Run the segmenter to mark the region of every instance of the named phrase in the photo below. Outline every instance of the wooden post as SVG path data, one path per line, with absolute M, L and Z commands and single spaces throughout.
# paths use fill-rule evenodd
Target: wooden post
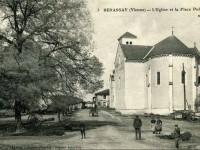
M 185 81 L 185 75 L 186 73 L 184 69 L 184 62 L 183 64 L 183 68 L 182 75 L 182 79 L 184 92 L 184 110 L 186 110 L 186 94 Z

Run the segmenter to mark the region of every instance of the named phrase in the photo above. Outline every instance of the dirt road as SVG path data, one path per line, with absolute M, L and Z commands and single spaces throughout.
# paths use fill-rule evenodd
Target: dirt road
M 65 135 L 61 136 L 28 136 L 30 137 L 22 136 L 17 137 L 13 136 L 0 137 L 0 145 L 5 145 L 12 146 L 16 149 L 31 149 L 30 147 L 37 149 L 46 150 L 44 149 L 51 150 L 80 149 L 174 149 L 174 140 L 159 139 L 156 135 L 151 133 L 150 129 L 149 120 L 150 118 L 141 117 L 143 122 L 142 131 L 142 140 L 135 140 L 135 135 L 134 130 L 132 126 L 133 118 L 130 116 L 121 116 L 121 115 L 109 110 L 99 110 L 99 117 L 93 117 L 89 116 L 89 109 L 85 109 L 75 112 L 71 117 L 61 118 L 67 122 L 71 122 L 73 126 L 72 132 L 66 131 Z M 181 122 L 182 126 L 182 131 L 187 129 L 191 130 L 194 137 L 188 142 L 181 142 L 181 148 L 186 149 L 198 149 L 200 144 L 199 143 L 199 123 L 191 124 L 187 122 L 177 121 L 162 118 L 164 123 L 163 126 L 164 131 L 160 134 L 169 134 L 173 129 L 174 125 Z M 84 122 L 86 126 L 86 139 L 81 139 L 80 131 L 78 129 L 80 122 Z
M 81 110 L 76 114 L 72 120 L 85 122 L 87 129 L 87 125 L 88 123 L 90 129 L 91 123 L 91 122 L 95 123 L 96 128 L 87 130 L 86 133 L 86 139 L 81 139 L 80 133 L 78 131 L 78 136 L 76 136 L 67 140 L 66 141 L 66 146 L 70 143 L 74 143 L 79 146 L 83 149 L 134 149 L 138 148 L 143 149 L 151 149 L 156 148 L 156 147 L 143 143 L 144 138 L 140 141 L 136 141 L 135 138 L 135 134 L 131 128 L 129 132 L 127 135 L 127 131 L 119 128 L 124 128 L 123 124 L 123 120 L 122 120 L 118 117 L 113 115 L 108 112 L 101 110 L 98 117 L 89 117 L 88 112 L 88 110 Z

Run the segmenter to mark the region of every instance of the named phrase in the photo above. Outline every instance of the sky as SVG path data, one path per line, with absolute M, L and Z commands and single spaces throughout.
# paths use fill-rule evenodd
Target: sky
M 99 59 L 103 64 L 105 69 L 102 78 L 104 81 L 104 89 L 109 88 L 109 77 L 112 72 L 114 68 L 114 61 L 117 50 L 118 45 L 118 41 L 117 39 L 127 31 L 137 36 L 137 38 L 133 44 L 138 45 L 154 45 L 167 37 L 172 35 L 172 25 L 174 28 L 174 35 L 182 41 L 186 46 L 190 47 L 194 47 L 194 42 L 196 42 L 196 46 L 200 49 L 200 1 L 192 0 L 87 0 L 89 9 L 91 13 L 94 25 L 94 40 L 96 44 L 96 48 L 94 52 L 93 52 Z M 118 8 L 127 8 L 127 12 L 106 12 L 103 10 L 107 8 L 113 9 Z M 140 9 L 150 9 L 151 11 L 141 12 L 143 11 L 136 11 L 130 12 L 131 8 Z M 151 10 L 159 8 L 161 12 Z M 91 101 L 91 95 L 86 97 Z M 164 9 L 169 9 L 165 12 Z M 174 11 L 170 11 L 171 8 Z

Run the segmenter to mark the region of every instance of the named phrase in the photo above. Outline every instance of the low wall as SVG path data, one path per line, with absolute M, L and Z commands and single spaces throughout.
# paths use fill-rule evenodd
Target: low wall
M 120 109 L 115 111 L 118 112 L 122 114 L 123 115 L 129 115 L 138 114 L 151 113 L 161 115 L 169 115 L 171 113 L 169 109 L 150 109 L 152 110 L 148 109 Z

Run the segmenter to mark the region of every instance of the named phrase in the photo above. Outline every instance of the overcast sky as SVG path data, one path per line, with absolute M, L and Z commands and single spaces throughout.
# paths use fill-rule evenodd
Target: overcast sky
M 200 51 L 200 16 L 200 5 L 200 1 L 192 0 L 127 0 L 88 0 L 88 6 L 91 12 L 94 23 L 95 32 L 94 39 L 96 43 L 96 49 L 94 53 L 100 60 L 104 64 L 105 72 L 102 78 L 105 82 L 104 89 L 109 88 L 109 76 L 114 68 L 114 61 L 117 49 L 118 43 L 117 39 L 123 34 L 127 31 L 137 36 L 137 40 L 132 44 L 139 45 L 154 45 L 172 34 L 172 25 L 174 28 L 174 35 L 178 38 L 185 44 L 189 47 L 193 47 L 195 41 Z M 153 11 L 149 12 L 104 12 L 104 8 L 131 8 L 142 9 L 163 8 L 168 9 L 173 8 L 174 11 L 169 11 L 157 12 Z M 192 11 L 180 11 L 181 8 L 191 8 Z M 199 11 L 194 11 L 192 10 L 195 6 Z M 176 7 L 179 11 L 174 10 Z

